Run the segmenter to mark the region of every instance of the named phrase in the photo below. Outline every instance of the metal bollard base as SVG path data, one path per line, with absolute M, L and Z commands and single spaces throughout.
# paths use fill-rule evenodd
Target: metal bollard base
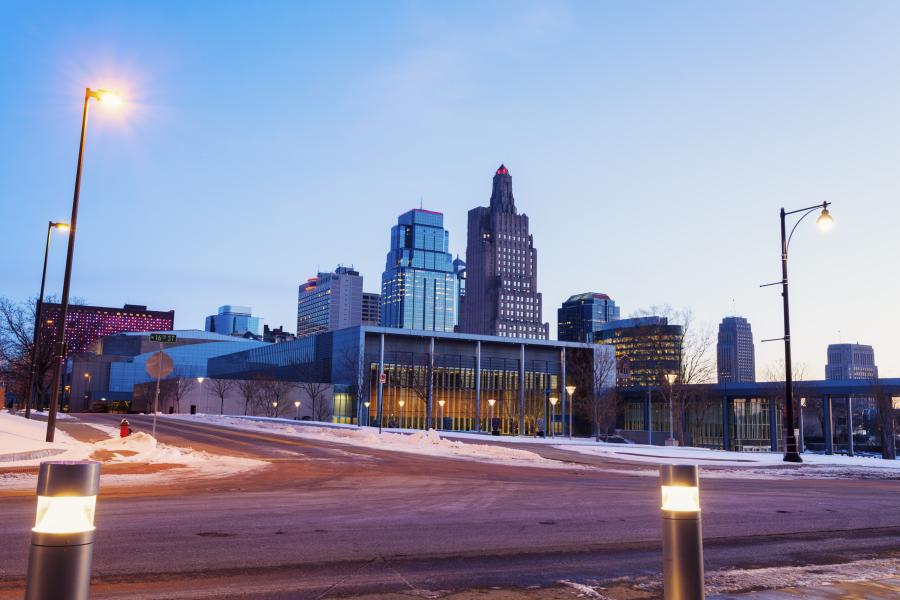
M 670 511 L 663 511 L 662 526 L 665 600 L 703 600 L 705 596 L 704 588 L 703 543 L 701 523 L 699 513 L 682 513 Z
M 93 543 L 72 546 L 45 546 L 31 545 L 29 556 L 25 600 L 88 600 L 90 587 Z

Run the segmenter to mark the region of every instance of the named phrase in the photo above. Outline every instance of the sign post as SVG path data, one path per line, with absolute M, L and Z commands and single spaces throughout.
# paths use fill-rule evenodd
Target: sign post
M 152 377 L 156 378 L 156 386 L 153 413 L 152 436 L 155 438 L 160 389 L 160 380 L 171 373 L 174 367 L 173 361 L 168 355 L 163 352 L 163 343 L 172 343 L 176 341 L 176 334 L 170 334 L 150 333 L 150 342 L 160 342 L 160 349 L 147 360 L 146 367 L 147 373 Z

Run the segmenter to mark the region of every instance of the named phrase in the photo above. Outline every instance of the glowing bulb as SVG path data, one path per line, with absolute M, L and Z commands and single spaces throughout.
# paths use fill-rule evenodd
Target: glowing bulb
M 550 396 L 549 401 L 553 407 L 554 406 L 557 404 L 558 400 L 559 399 L 555 397 L 551 397 Z
M 95 528 L 93 523 L 96 503 L 96 496 L 38 496 L 38 503 L 35 524 L 33 531 L 41 533 L 55 533 L 60 534 L 93 531 Z
M 295 407 L 298 409 L 301 403 L 300 401 L 295 401 L 294 404 Z
M 489 399 L 488 402 L 491 407 L 493 407 L 496 401 L 495 399 Z
M 54 228 L 60 231 L 68 231 L 70 226 L 66 223 L 54 223 Z
M 571 396 L 575 393 L 576 389 L 576 387 L 572 385 L 570 385 L 565 388 L 568 394 Z
M 205 378 L 203 377 L 198 377 L 197 379 L 198 383 L 202 384 Z
M 114 91 L 101 89 L 95 92 L 95 98 L 100 102 L 112 108 L 117 108 L 123 103 L 122 98 L 119 93 Z
M 834 221 L 827 208 L 823 208 L 821 213 L 817 219 L 817 224 L 820 230 L 824 232 L 830 231 L 834 224 Z
M 661 486 L 662 494 L 662 510 L 677 512 L 700 512 L 699 497 L 699 488 L 691 486 L 665 486 Z

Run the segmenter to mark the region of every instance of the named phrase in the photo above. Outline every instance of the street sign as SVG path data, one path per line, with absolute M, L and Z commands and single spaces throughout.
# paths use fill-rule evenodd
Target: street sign
M 380 382 L 381 384 L 385 384 L 387 381 L 386 373 L 382 372 L 380 375 Z
M 176 342 L 176 334 L 151 333 L 150 336 L 150 341 L 153 342 L 172 343 Z
M 174 367 L 172 359 L 168 355 L 161 351 L 158 351 L 151 356 L 147 361 L 146 366 L 146 370 L 149 376 L 153 378 L 158 379 L 165 377 L 171 373 Z

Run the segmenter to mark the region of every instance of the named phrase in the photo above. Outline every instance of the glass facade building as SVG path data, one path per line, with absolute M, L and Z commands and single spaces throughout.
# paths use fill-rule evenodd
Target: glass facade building
M 390 246 L 382 279 L 381 310 L 380 324 L 385 327 L 434 331 L 453 332 L 458 322 L 458 277 L 454 272 L 451 255 L 448 251 L 449 233 L 443 228 L 443 213 L 420 209 L 413 209 L 401 215 L 391 231 Z
M 620 309 L 607 294 L 589 292 L 570 296 L 558 310 L 558 339 L 562 341 L 593 342 L 595 334 L 603 324 L 620 319 Z
M 678 325 L 669 325 L 666 317 L 653 316 L 620 320 L 601 325 L 600 330 L 596 335 L 595 340 L 601 343 L 614 344 L 616 348 L 617 377 L 619 386 L 638 387 L 655 387 L 660 385 L 665 373 L 681 373 L 683 328 Z
M 262 333 L 261 328 L 262 318 L 252 316 L 252 308 L 247 306 L 226 305 L 219 307 L 216 315 L 211 315 L 206 318 L 205 327 L 206 331 L 228 335 L 240 336 L 248 333 L 260 337 Z

